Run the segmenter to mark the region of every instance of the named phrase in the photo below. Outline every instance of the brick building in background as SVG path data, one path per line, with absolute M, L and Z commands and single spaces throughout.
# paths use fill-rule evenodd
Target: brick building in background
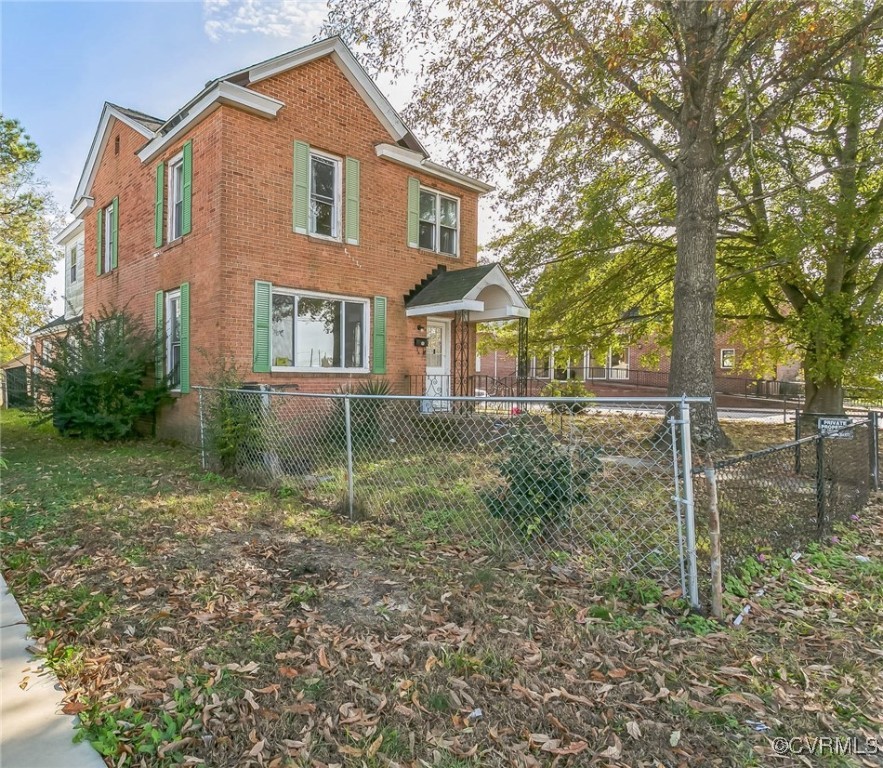
M 395 390 L 441 395 L 463 393 L 474 370 L 475 323 L 528 317 L 527 307 L 499 266 L 477 266 L 478 197 L 491 189 L 487 184 L 429 161 L 427 154 L 341 41 L 333 37 L 214 80 L 167 121 L 106 103 L 71 208 L 77 221 L 68 228 L 66 246 L 79 238 L 82 266 L 82 315 L 87 321 L 105 307 L 126 307 L 158 331 L 157 374 L 170 380 L 176 399 L 159 414 L 158 434 L 193 442 L 197 429 L 195 385 L 210 383 L 212 371 L 225 361 L 251 382 L 328 392 L 372 376 L 384 376 Z

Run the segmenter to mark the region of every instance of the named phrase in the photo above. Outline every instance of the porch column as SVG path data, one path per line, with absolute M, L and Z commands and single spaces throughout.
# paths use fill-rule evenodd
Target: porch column
M 470 340 L 469 311 L 465 310 L 459 310 L 454 313 L 453 328 L 453 396 L 470 396 L 470 380 L 469 376 L 471 347 Z
M 517 373 L 516 390 L 516 395 L 522 397 L 527 395 L 527 382 L 529 369 L 528 348 L 528 318 L 521 317 L 518 321 Z

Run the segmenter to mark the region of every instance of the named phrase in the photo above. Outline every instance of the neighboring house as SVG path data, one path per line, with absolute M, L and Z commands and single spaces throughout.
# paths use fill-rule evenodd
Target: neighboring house
M 526 368 L 530 383 L 528 390 L 537 395 L 548 381 L 576 380 L 584 382 L 595 394 L 608 396 L 633 394 L 636 388 L 666 390 L 671 360 L 668 352 L 649 338 L 621 348 L 601 351 L 587 350 L 576 353 L 553 349 L 546 353 L 530 354 Z M 715 340 L 715 388 L 718 393 L 751 396 L 774 396 L 797 393 L 800 370 L 799 363 L 777 366 L 765 376 L 752 375 L 743 365 L 746 348 L 721 333 Z M 477 386 L 490 392 L 512 387 L 517 373 L 517 359 L 502 349 L 490 349 L 476 360 Z
M 341 41 L 333 37 L 214 80 L 167 120 L 106 103 L 71 208 L 77 220 L 66 231 L 76 270 L 70 288 L 82 292 L 82 315 L 88 319 L 105 307 L 126 307 L 154 326 L 165 341 L 157 348 L 156 375 L 170 380 L 176 401 L 159 416 L 158 433 L 193 442 L 197 433 L 195 384 L 210 384 L 212 372 L 225 360 L 251 382 L 329 392 L 372 376 L 383 376 L 400 392 L 421 379 L 425 394 L 465 393 L 473 367 L 476 322 L 528 317 L 527 307 L 499 266 L 477 267 L 477 200 L 490 186 L 433 162 Z

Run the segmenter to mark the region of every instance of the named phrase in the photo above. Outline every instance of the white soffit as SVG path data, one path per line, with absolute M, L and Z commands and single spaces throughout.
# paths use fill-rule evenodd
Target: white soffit
M 427 159 L 419 153 L 400 146 L 389 144 L 380 144 L 375 147 L 377 156 L 419 171 L 462 187 L 484 194 L 492 191 L 494 187 L 474 178 L 445 167 Z
M 203 120 L 222 104 L 232 106 L 262 117 L 273 118 L 284 105 L 282 102 L 229 82 L 221 81 L 216 84 L 192 105 L 185 117 L 166 133 L 155 137 L 144 146 L 137 154 L 142 163 L 149 161 L 185 132 Z

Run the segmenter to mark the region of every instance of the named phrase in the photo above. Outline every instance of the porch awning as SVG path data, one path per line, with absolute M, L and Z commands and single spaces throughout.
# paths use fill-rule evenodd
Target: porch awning
M 406 300 L 406 315 L 410 317 L 444 314 L 459 311 L 470 311 L 469 321 L 486 322 L 530 317 L 530 311 L 525 302 L 501 267 L 497 263 L 459 270 L 440 271 L 425 285 Z

